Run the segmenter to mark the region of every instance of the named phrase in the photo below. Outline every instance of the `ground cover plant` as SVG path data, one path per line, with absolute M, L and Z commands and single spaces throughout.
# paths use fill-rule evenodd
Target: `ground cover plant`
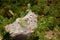
M 26 40 L 59 40 L 60 38 L 60 0 L 0 0 L 0 35 L 2 40 L 13 40 L 13 38 L 11 38 L 9 33 L 6 33 L 5 29 L 4 29 L 6 25 L 14 22 L 16 18 L 25 16 L 27 13 L 27 11 L 26 10 L 30 8 L 34 13 L 35 11 L 35 14 L 39 17 L 37 18 L 38 22 L 38 26 L 35 30 L 35 32 L 31 34 L 31 36 Z M 10 9 L 13 13 L 12 15 L 9 11 Z M 29 7 L 27 7 L 28 4 L 32 5 Z M 50 37 L 50 35 L 51 35 L 51 36 Z

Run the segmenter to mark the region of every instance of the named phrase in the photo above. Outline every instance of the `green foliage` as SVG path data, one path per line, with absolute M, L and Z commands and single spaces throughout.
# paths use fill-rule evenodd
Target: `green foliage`
M 34 33 L 32 33 L 31 38 L 30 36 L 29 40 L 50 40 L 44 37 L 45 33 L 45 31 L 51 30 L 55 30 L 58 31 L 56 30 L 60 31 L 60 0 L 0 0 L 0 34 L 3 38 L 3 40 L 8 40 L 12 40 L 10 39 L 9 38 L 12 38 L 10 37 L 9 36 L 8 39 L 7 38 L 6 36 L 8 36 L 10 34 L 6 35 L 5 29 L 4 30 L 5 26 L 6 25 L 12 23 L 14 21 L 15 21 L 16 18 L 21 17 L 22 17 L 27 14 L 26 10 L 29 8 L 31 8 L 31 10 L 35 12 L 38 16 L 38 26 Z M 12 10 L 14 15 L 12 16 L 8 19 L 8 17 L 9 15 L 6 14 L 8 14 L 10 13 L 6 13 L 10 10 Z M 21 24 L 24 25 L 25 25 L 24 20 Z M 28 7 L 27 6 L 28 4 L 32 5 Z M 54 40 L 54 38 L 50 39 L 53 40 Z M 59 38 L 55 39 L 58 40 L 58 39 Z M 4 16 L 6 15 L 8 16 Z M 20 21 L 21 21 L 21 20 L 20 19 Z M 23 24 L 23 23 L 24 23 L 24 24 Z

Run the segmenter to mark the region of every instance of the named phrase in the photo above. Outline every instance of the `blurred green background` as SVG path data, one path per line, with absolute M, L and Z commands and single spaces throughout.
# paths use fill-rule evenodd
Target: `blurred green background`
M 13 38 L 11 38 L 9 33 L 6 32 L 4 28 L 5 28 L 6 25 L 11 23 L 15 21 L 16 18 L 25 16 L 27 14 L 26 10 L 28 9 L 27 5 L 30 4 L 31 5 L 30 9 L 34 12 L 36 12 L 34 13 L 38 16 L 37 20 L 38 18 L 38 26 L 35 31 L 35 32 L 31 34 L 31 36 L 26 40 L 59 40 L 60 38 L 60 0 L 0 0 L 0 35 L 2 38 L 2 40 L 13 40 Z M 45 32 L 49 32 L 50 31 L 54 32 L 52 35 L 54 36 L 50 39 L 46 37 L 45 36 L 45 35 L 49 34 Z M 9 11 L 10 9 L 13 13 L 13 15 L 9 13 Z

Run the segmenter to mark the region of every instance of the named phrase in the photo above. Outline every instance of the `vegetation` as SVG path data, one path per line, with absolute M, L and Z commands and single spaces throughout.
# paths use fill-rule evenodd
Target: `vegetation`
M 30 9 L 34 12 L 36 12 L 34 13 L 38 16 L 37 20 L 38 18 L 38 26 L 35 31 L 35 32 L 31 34 L 31 36 L 27 39 L 30 40 L 59 40 L 60 38 L 59 34 L 60 36 L 59 32 L 60 34 L 60 0 L 0 0 L 0 34 L 2 38 L 2 40 L 12 40 L 12 39 L 9 35 L 11 34 L 7 33 L 6 33 L 5 29 L 4 29 L 6 25 L 12 23 L 14 21 L 15 21 L 16 18 L 21 17 L 22 17 L 27 14 L 26 10 L 28 9 L 27 5 L 30 4 L 31 4 L 31 8 Z M 50 39 L 46 37 L 45 36 L 45 35 L 49 34 L 45 32 L 47 32 L 50 31 L 54 32 L 52 35 L 54 36 Z M 13 11 L 13 15 L 8 11 L 11 10 Z

